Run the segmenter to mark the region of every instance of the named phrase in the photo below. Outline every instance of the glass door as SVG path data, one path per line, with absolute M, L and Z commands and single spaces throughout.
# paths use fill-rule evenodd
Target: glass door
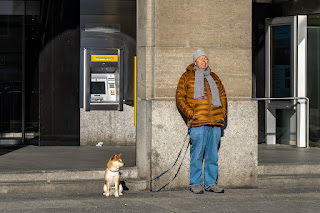
M 299 147 L 305 147 L 307 140 L 306 102 L 306 54 L 307 16 L 293 16 L 291 17 L 281 17 L 266 20 L 266 87 L 265 89 L 267 98 L 272 98 L 277 100 L 266 101 L 265 109 L 266 125 L 266 140 L 267 144 L 274 144 L 278 143 L 283 144 L 296 145 Z M 302 100 L 297 98 L 302 96 Z
M 22 144 L 24 139 L 23 134 L 24 130 L 23 105 L 23 93 L 24 53 L 24 16 L 16 15 L 1 15 L 0 18 L 0 144 Z

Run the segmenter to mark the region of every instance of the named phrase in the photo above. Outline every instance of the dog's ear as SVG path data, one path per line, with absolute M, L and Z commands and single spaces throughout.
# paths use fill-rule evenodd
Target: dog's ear
M 121 156 L 121 152 L 118 156 L 119 158 Z
M 110 159 L 112 160 L 116 158 L 118 156 L 116 155 L 112 156 Z

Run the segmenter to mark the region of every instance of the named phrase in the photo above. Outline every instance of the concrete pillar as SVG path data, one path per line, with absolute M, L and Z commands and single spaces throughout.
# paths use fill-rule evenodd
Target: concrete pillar
M 166 0 L 157 1 L 153 0 L 138 0 L 138 106 L 137 135 L 137 164 L 140 175 L 154 178 L 170 167 L 174 163 L 187 132 L 187 127 L 180 115 L 175 104 L 175 93 L 178 80 L 185 69 L 192 61 L 193 52 L 200 47 L 204 48 L 209 57 L 209 63 L 211 68 L 221 79 L 226 89 L 228 101 L 228 127 L 221 141 L 219 161 L 219 184 L 224 186 L 231 187 L 257 186 L 257 164 L 258 140 L 257 103 L 251 100 L 252 83 L 251 34 L 251 12 L 252 0 L 229 0 L 225 1 L 215 0 L 178 0 L 174 1 Z M 184 164 L 176 180 L 170 184 L 169 188 L 189 187 L 189 149 Z M 176 166 L 172 172 L 164 176 L 158 181 L 152 183 L 151 187 L 154 191 L 172 179 L 176 171 Z

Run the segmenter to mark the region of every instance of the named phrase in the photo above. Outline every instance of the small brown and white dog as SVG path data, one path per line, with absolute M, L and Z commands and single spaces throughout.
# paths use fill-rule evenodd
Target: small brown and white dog
M 107 197 L 114 194 L 116 196 L 114 197 L 119 197 L 119 195 L 123 195 L 123 188 L 120 182 L 120 174 L 119 170 L 124 164 L 121 158 L 120 159 L 121 154 L 117 155 L 115 155 L 110 158 L 107 164 L 107 168 L 105 171 L 104 177 L 105 183 L 103 189 L 103 195 L 107 196 Z M 114 186 L 114 190 L 110 187 Z

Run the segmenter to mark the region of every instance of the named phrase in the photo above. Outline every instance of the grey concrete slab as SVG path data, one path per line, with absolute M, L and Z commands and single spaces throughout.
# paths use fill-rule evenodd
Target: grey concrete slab
M 15 146 L 0 146 L 0 173 L 28 171 L 40 171 L 63 170 L 88 170 L 105 169 L 108 159 L 115 154 L 122 153 L 121 157 L 125 163 L 125 167 L 131 167 L 135 166 L 135 146 L 104 146 L 100 147 L 92 146 L 82 146 L 78 147 L 74 146 L 52 146 L 48 147 L 30 146 L 19 147 Z
M 49 179 L 45 181 L 34 181 L 30 180 L 26 182 L 21 181 L 19 182 L 0 182 L 0 195 L 5 194 L 9 195 L 18 193 L 22 194 L 37 193 L 48 193 L 57 194 L 62 193 L 71 195 L 78 194 L 94 194 L 98 192 L 102 194 L 102 190 L 104 185 L 103 172 L 95 179 L 81 180 L 74 180 L 70 175 L 70 180 L 55 180 Z M 125 189 L 125 193 L 130 192 L 145 191 L 147 187 L 148 183 L 146 182 L 138 182 L 134 183 L 131 181 L 137 181 L 137 179 L 125 179 L 132 182 L 122 182 L 122 184 Z M 59 172 L 55 172 L 55 175 L 59 175 Z M 82 172 L 77 171 L 80 176 Z M 92 175 L 87 175 L 92 178 Z M 2 177 L 1 173 L 0 177 Z
M 268 175 L 272 176 L 272 175 L 276 176 L 277 175 L 295 175 L 300 174 L 298 175 L 315 174 L 319 174 L 320 176 L 320 164 L 263 164 L 258 166 L 258 174 L 261 175 Z
M 37 193 L 21 194 L 17 193 L 8 195 L 4 194 L 0 196 L 0 212 L 30 212 L 34 213 L 41 212 L 133 212 L 141 213 L 146 212 L 231 212 L 241 212 L 246 213 L 250 212 L 254 213 L 259 212 L 288 212 L 292 213 L 309 212 L 319 212 L 320 205 L 319 201 L 320 197 L 319 189 L 298 190 L 296 189 L 285 190 L 281 189 L 227 189 L 224 194 L 206 193 L 198 195 L 192 193 L 186 190 L 174 191 L 164 191 L 151 193 L 145 192 L 136 192 L 134 193 L 126 192 L 118 198 L 102 196 L 100 189 L 97 193 L 70 194 L 66 194 L 62 191 L 59 193 Z
M 320 148 L 316 147 L 306 148 L 298 148 L 294 146 L 286 145 L 279 145 L 281 144 L 273 145 L 259 144 L 258 149 L 258 163 L 259 165 L 266 164 L 320 164 Z

